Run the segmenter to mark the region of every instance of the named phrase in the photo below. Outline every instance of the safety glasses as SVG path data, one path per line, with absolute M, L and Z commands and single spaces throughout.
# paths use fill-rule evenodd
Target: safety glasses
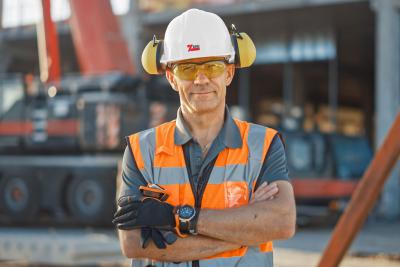
M 205 75 L 210 79 L 215 78 L 221 75 L 226 69 L 226 65 L 225 61 L 219 60 L 211 61 L 199 63 L 186 63 L 176 64 L 171 67 L 172 71 L 174 75 L 183 80 L 194 81 L 196 78 L 199 72 L 203 73 Z

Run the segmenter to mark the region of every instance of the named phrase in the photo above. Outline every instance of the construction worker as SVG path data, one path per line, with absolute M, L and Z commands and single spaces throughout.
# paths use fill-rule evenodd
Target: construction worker
M 222 19 L 215 14 L 196 9 L 191 9 L 174 18 L 169 24 L 163 41 L 154 39 L 144 49 L 142 59 L 143 68 L 150 74 L 165 74 L 172 88 L 180 95 L 180 107 L 175 120 L 130 136 L 123 160 L 122 185 L 117 211 L 113 221 L 118 228 L 123 255 L 133 259 L 132 266 L 273 266 L 273 255 L 272 240 L 291 238 L 295 233 L 295 207 L 293 191 L 289 180 L 284 148 L 280 138 L 275 130 L 232 118 L 225 102 L 226 91 L 234 76 L 235 68 L 249 67 L 255 59 L 255 47 L 249 36 L 235 31 L 230 34 Z M 146 190 L 151 186 L 150 195 Z M 152 259 L 150 264 L 145 258 Z

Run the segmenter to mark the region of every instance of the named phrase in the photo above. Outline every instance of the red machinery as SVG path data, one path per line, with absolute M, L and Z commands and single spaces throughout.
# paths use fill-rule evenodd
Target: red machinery
M 115 184 L 118 163 L 125 145 L 124 136 L 148 126 L 147 115 L 148 108 L 146 98 L 141 89 L 141 79 L 132 77 L 134 70 L 116 18 L 113 14 L 108 0 L 70 1 L 72 12 L 70 23 L 73 39 L 81 69 L 81 75 L 61 75 L 60 60 L 56 27 L 50 16 L 50 0 L 42 0 L 43 14 L 43 21 L 38 27 L 39 50 L 42 82 L 35 78 L 27 83 L 22 76 L 14 75 L 1 76 L 0 89 L 0 220 L 4 223 L 51 223 L 103 225 L 109 225 L 114 208 Z

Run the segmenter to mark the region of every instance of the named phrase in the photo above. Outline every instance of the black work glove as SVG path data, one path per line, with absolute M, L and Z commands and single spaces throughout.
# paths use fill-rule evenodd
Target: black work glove
M 168 203 L 162 202 L 153 198 L 147 198 L 137 199 L 130 196 L 119 198 L 118 205 L 120 208 L 114 215 L 113 223 L 119 230 L 126 230 L 137 229 L 143 227 L 148 227 L 166 230 L 172 230 L 176 227 L 174 212 L 174 207 Z
M 166 244 L 170 245 L 174 243 L 177 239 L 177 236 L 171 231 L 161 230 L 154 228 L 146 227 L 142 227 L 141 230 L 141 244 L 142 248 L 146 248 L 149 244 L 152 239 L 157 248 L 161 249 L 165 249 L 166 248 Z

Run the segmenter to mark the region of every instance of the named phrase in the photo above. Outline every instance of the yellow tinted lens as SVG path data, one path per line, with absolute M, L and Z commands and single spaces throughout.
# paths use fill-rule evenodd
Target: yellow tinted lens
M 198 65 L 190 63 L 185 63 L 187 64 L 182 64 L 176 65 L 173 69 L 173 73 L 181 79 L 186 80 L 194 80 L 198 70 Z
M 176 65 L 173 69 L 173 73 L 181 79 L 186 80 L 195 80 L 198 73 L 200 71 L 209 78 L 211 79 L 217 77 L 222 74 L 225 70 L 226 68 L 226 64 L 222 61 L 210 61 L 212 62 L 201 63 L 203 64 L 189 63 L 185 63 Z
M 208 78 L 214 78 L 219 76 L 225 71 L 226 67 L 225 63 L 220 61 L 212 61 L 214 62 L 209 62 L 202 65 L 204 73 Z

